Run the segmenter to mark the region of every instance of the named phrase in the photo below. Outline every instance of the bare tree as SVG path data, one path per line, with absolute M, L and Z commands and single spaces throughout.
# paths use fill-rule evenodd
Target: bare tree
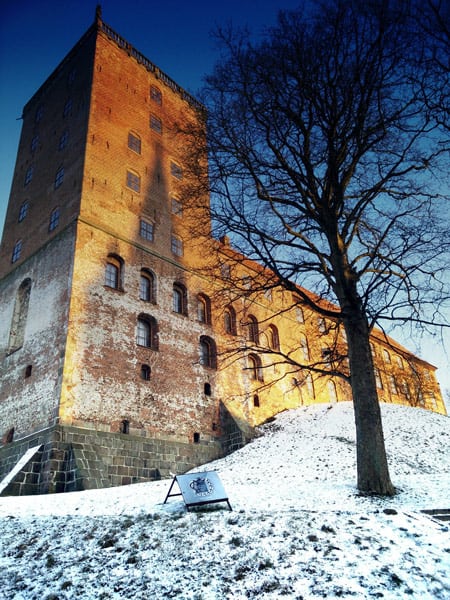
M 255 42 L 247 32 L 219 31 L 223 57 L 206 81 L 204 100 L 208 110 L 209 178 L 214 235 L 230 235 L 234 249 L 264 266 L 270 274 L 262 283 L 258 273 L 259 288 L 279 286 L 294 293 L 297 300 L 345 330 L 349 356 L 333 372 L 350 382 L 355 410 L 358 488 L 361 492 L 388 495 L 396 493 L 388 471 L 369 335 L 375 324 L 383 329 L 383 322 L 446 324 L 439 307 L 449 298 L 443 275 L 448 242 L 448 225 L 440 219 L 439 172 L 449 152 L 435 108 L 424 99 L 433 77 L 430 63 L 422 58 L 429 52 L 430 37 L 419 31 L 408 2 L 337 0 L 317 4 L 311 12 L 281 12 L 276 26 Z M 205 183 L 197 170 L 197 181 Z M 236 287 L 237 294 L 246 292 Z

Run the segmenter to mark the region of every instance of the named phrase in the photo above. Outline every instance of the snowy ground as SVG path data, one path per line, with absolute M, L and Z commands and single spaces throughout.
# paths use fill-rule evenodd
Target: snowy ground
M 450 600 L 450 524 L 436 522 L 418 512 L 425 508 L 450 508 L 450 419 L 421 409 L 382 405 L 386 441 L 393 481 L 400 493 L 391 499 L 359 497 L 354 487 L 355 473 L 354 427 L 351 403 L 312 406 L 284 413 L 262 429 L 263 435 L 235 454 L 198 469 L 218 471 L 234 511 L 221 504 L 189 512 L 177 496 L 163 505 L 171 480 L 102 490 L 45 496 L 0 498 L 0 596 L 1 600 L 126 599 L 158 600 L 167 598 L 205 600 L 352 598 Z

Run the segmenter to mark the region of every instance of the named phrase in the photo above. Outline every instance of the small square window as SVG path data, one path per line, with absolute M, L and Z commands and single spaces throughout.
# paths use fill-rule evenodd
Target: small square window
M 135 173 L 128 171 L 127 172 L 127 184 L 126 182 L 127 187 L 137 192 L 140 192 L 140 176 Z
M 140 223 L 140 236 L 145 239 L 149 241 L 153 241 L 154 237 L 154 228 L 153 224 L 143 220 L 141 220 Z
M 162 122 L 160 118 L 154 115 L 150 115 L 150 128 L 156 132 L 161 134 L 162 132 Z
M 62 184 L 64 179 L 64 167 L 60 167 L 57 172 L 55 178 L 54 187 L 55 189 L 59 188 Z
M 178 237 L 173 235 L 171 239 L 171 249 L 173 253 L 177 256 L 183 256 L 183 241 Z
M 128 147 L 132 150 L 138 154 L 141 154 L 141 139 L 136 135 L 130 132 L 128 135 Z
M 170 166 L 170 171 L 172 176 L 180 180 L 183 178 L 183 174 L 182 169 L 179 165 L 171 161 Z

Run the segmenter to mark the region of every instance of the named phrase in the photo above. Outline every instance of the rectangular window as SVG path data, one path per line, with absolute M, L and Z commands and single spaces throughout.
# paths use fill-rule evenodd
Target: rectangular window
M 11 260 L 12 263 L 16 262 L 20 257 L 22 248 L 22 241 L 20 240 L 18 240 L 15 245 L 13 249 Z
M 62 134 L 59 140 L 58 150 L 62 150 L 67 146 L 68 138 L 68 130 L 65 130 Z
M 171 249 L 173 253 L 177 256 L 183 256 L 183 241 L 179 238 L 176 236 L 172 235 L 171 242 Z
M 140 223 L 140 236 L 144 239 L 148 240 L 149 241 L 153 241 L 154 237 L 154 226 L 153 224 L 143 220 L 141 220 Z
M 141 154 L 141 139 L 137 136 L 130 132 L 128 135 L 128 147 L 132 150 L 138 154 Z
M 55 176 L 54 188 L 56 189 L 60 187 L 62 185 L 64 178 L 64 168 L 62 167 L 60 167 L 57 172 Z
M 140 176 L 135 173 L 128 171 L 127 172 L 127 184 L 126 182 L 127 187 L 137 192 L 140 192 Z
M 170 166 L 170 171 L 172 176 L 180 180 L 183 178 L 183 174 L 182 169 L 179 165 L 171 161 Z
M 160 90 L 160 89 L 155 86 L 152 85 L 150 88 L 150 97 L 152 101 L 159 105 L 163 104 L 162 103 L 162 94 Z
M 160 134 L 162 133 L 162 123 L 161 119 L 154 115 L 150 115 L 150 128 L 156 132 Z
M 181 202 L 177 199 L 173 197 L 171 199 L 171 208 L 172 214 L 173 214 L 179 217 L 182 217 L 183 213 L 183 206 Z

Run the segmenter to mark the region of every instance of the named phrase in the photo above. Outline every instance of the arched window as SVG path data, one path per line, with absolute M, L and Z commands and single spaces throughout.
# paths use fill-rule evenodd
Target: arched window
M 262 365 L 261 360 L 259 356 L 255 354 L 250 354 L 248 357 L 248 369 L 250 374 L 250 378 L 255 381 L 263 381 L 262 369 Z
M 211 324 L 211 303 L 209 297 L 204 294 L 199 294 L 197 297 L 197 318 L 199 322 L 207 324 Z
M 54 186 L 55 189 L 59 188 L 62 184 L 64 180 L 64 177 L 65 171 L 63 166 L 60 166 L 55 175 Z
M 13 263 L 19 260 L 22 250 L 22 240 L 18 239 L 20 240 L 17 240 L 13 248 L 12 254 L 11 257 L 11 262 Z
M 279 336 L 277 327 L 274 325 L 270 325 L 268 328 L 268 336 L 269 346 L 272 350 L 277 351 L 281 350 L 280 349 Z
M 31 290 L 31 279 L 28 278 L 23 281 L 19 287 L 16 295 L 11 324 L 8 346 L 8 353 L 12 353 L 22 347 L 24 341 L 26 321 L 27 321 L 30 294 Z
M 179 283 L 175 283 L 173 286 L 173 297 L 172 295 L 173 303 L 173 311 L 179 314 L 187 315 L 187 292 L 185 286 Z
M 142 314 L 138 316 L 137 325 L 137 334 L 136 341 L 137 345 L 149 348 L 153 350 L 158 350 L 158 338 L 157 323 L 155 319 L 148 315 Z
M 155 278 L 152 272 L 147 269 L 141 269 L 140 278 L 140 299 L 144 301 L 149 302 L 156 303 L 155 282 Z
M 216 345 L 213 339 L 207 336 L 200 336 L 200 362 L 203 366 L 215 369 L 217 368 L 217 356 Z
M 301 334 L 299 338 L 299 345 L 302 355 L 303 362 L 307 363 L 310 359 L 309 350 L 307 339 L 305 335 Z
M 233 307 L 230 305 L 225 309 L 224 314 L 224 327 L 226 333 L 232 335 L 236 335 L 236 313 Z
M 247 337 L 249 341 L 255 344 L 259 344 L 259 333 L 258 322 L 255 316 L 249 314 L 247 324 Z
M 137 133 L 129 131 L 128 136 L 128 148 L 137 153 L 137 154 L 141 154 L 141 139 L 140 137 Z
M 115 289 L 119 290 L 123 290 L 123 260 L 118 256 L 114 254 L 107 255 L 108 256 L 105 268 L 105 286 Z
M 391 363 L 391 359 L 390 354 L 386 349 L 383 349 L 383 357 L 384 361 L 386 364 L 390 364 Z
M 24 220 L 28 213 L 29 207 L 29 201 L 25 200 L 22 204 L 19 211 L 18 222 L 20 222 Z

